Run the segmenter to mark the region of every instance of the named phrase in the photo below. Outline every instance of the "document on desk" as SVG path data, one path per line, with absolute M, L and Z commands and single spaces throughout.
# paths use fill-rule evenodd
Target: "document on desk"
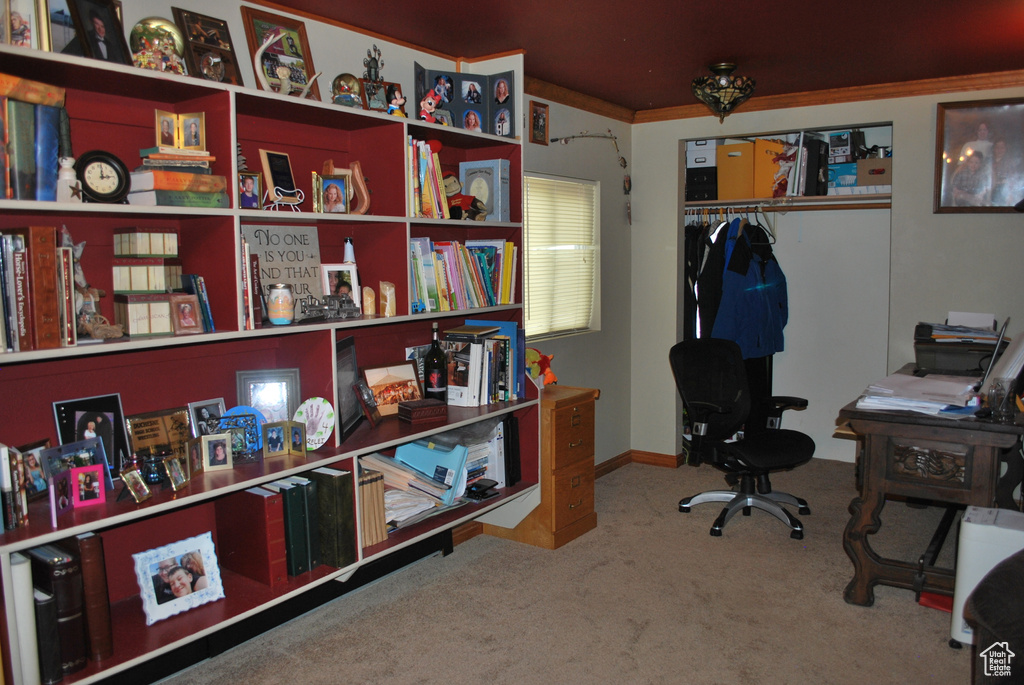
M 923 377 L 917 377 L 910 374 L 894 373 L 868 387 L 857 403 L 857 408 L 896 410 L 907 410 L 930 414 L 938 414 L 949 406 L 964 407 L 975 398 L 974 387 L 978 380 L 974 378 L 933 374 Z

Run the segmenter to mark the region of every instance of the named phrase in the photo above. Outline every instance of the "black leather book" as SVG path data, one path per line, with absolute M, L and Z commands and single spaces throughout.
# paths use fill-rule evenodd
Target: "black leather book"
M 42 685 L 52 685 L 61 681 L 63 677 L 61 662 L 61 651 L 58 632 L 58 622 L 55 596 L 38 589 L 34 589 L 34 596 L 36 623 L 36 633 L 40 666 L 40 674 Z
M 32 566 L 33 583 L 36 588 L 54 596 L 56 605 L 57 627 L 61 652 L 61 669 L 64 674 L 73 673 L 85 667 L 87 662 L 84 611 L 84 594 L 80 559 L 55 545 L 49 544 L 27 550 Z

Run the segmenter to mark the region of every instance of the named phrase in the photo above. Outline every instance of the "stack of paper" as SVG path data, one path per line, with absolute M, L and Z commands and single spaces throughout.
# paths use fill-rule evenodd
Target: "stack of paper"
M 979 379 L 933 374 L 923 377 L 917 377 L 909 374 L 895 373 L 869 386 L 857 403 L 857 407 L 864 409 L 907 410 L 930 414 L 938 414 L 949 406 L 964 407 L 975 398 L 974 385 Z

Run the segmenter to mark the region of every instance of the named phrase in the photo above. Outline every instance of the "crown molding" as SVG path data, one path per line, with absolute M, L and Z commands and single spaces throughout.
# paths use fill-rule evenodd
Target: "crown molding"
M 524 92 L 529 95 L 586 111 L 595 114 L 630 124 L 634 123 L 634 111 L 622 106 L 618 105 L 590 96 L 526 75 L 524 79 Z

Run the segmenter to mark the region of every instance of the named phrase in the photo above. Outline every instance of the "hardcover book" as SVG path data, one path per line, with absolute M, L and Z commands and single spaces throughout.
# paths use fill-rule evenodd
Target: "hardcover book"
M 21 237 L 24 242 L 28 261 L 27 278 L 28 284 L 27 288 L 30 316 L 33 323 L 32 333 L 34 349 L 54 349 L 60 347 L 63 336 L 58 317 L 63 301 L 58 299 L 57 286 L 58 282 L 57 261 L 57 229 L 52 226 L 33 226 L 19 229 L 4 229 L 3 233 Z
M 288 569 L 283 501 L 281 494 L 258 486 L 218 499 L 215 504 L 217 525 L 218 557 L 221 566 L 273 588 L 287 581 Z
M 56 106 L 63 106 L 65 99 L 65 89 L 63 88 L 21 77 L 0 73 L 0 96 L 4 96 L 29 103 Z
M 49 544 L 27 550 L 32 566 L 33 586 L 55 596 L 56 601 L 58 632 L 61 651 L 61 669 L 64 674 L 74 673 L 87 665 L 82 570 L 80 559 L 57 546 Z
M 482 201 L 489 209 L 484 220 L 510 222 L 510 162 L 504 158 L 488 160 L 460 162 L 459 177 L 463 187 L 463 193 L 473 196 Z
M 40 682 L 44 685 L 52 685 L 59 682 L 64 678 L 61 666 L 61 650 L 59 641 L 56 602 L 54 596 L 39 589 L 34 589 L 34 596 L 36 637 L 39 656 L 39 664 Z
M 309 479 L 317 483 L 319 532 L 323 562 L 338 569 L 356 562 L 356 547 L 353 481 L 351 472 L 325 467 L 313 470 L 309 474 Z
M 262 487 L 282 495 L 287 565 L 287 572 L 289 576 L 297 576 L 310 570 L 308 566 L 309 560 L 305 493 L 301 486 L 285 480 L 281 480 L 266 484 Z
M 133 192 L 152 190 L 190 191 L 204 193 L 227 192 L 227 180 L 225 176 L 219 175 L 161 170 L 147 170 L 131 172 L 131 187 Z
M 47 105 L 34 105 L 35 161 L 35 199 L 41 201 L 56 201 L 56 190 L 59 167 L 60 129 L 61 108 Z
M 36 176 L 35 133 L 35 118 L 34 105 L 9 98 L 6 103 L 8 139 L 7 147 L 10 172 L 10 181 L 8 189 L 8 198 L 18 200 L 35 200 Z
M 130 192 L 127 197 L 129 204 L 139 206 L 175 206 L 197 208 L 230 208 L 230 200 L 227 192 L 201 192 L 189 190 L 143 190 Z
M 303 491 L 305 501 L 306 533 L 308 556 L 308 568 L 311 570 L 321 565 L 322 561 L 321 542 L 319 516 L 319 490 L 317 481 L 300 476 L 291 476 L 286 480 L 299 486 Z
M 102 537 L 91 532 L 87 532 L 57 543 L 63 548 L 80 558 L 83 590 L 83 598 L 87 643 L 89 658 L 96 661 L 110 657 L 114 651 L 105 561 Z

